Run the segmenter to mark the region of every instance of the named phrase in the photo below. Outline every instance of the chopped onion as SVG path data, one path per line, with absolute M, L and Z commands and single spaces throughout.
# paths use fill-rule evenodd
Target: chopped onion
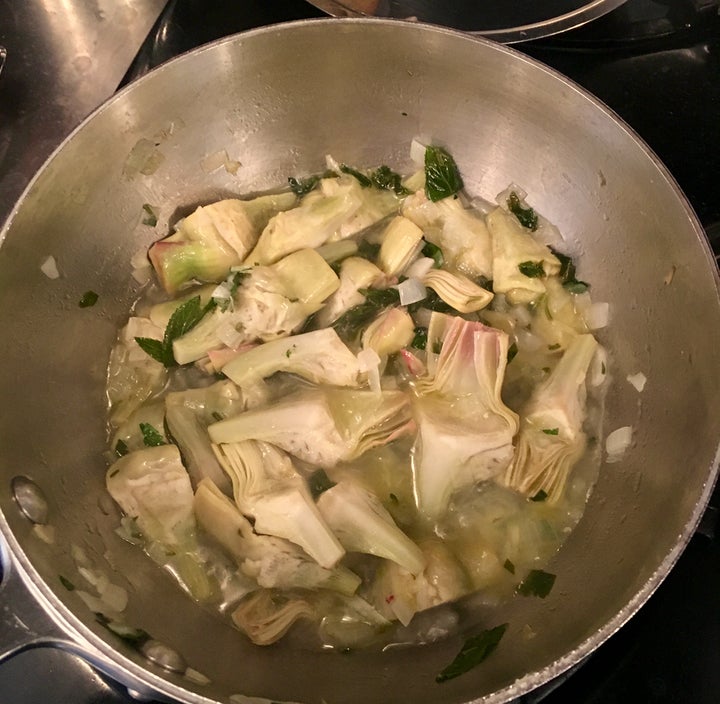
M 216 329 L 216 336 L 223 344 L 232 349 L 238 347 L 244 340 L 244 333 L 240 332 L 236 329 L 234 319 L 230 319 L 222 322 Z
M 85 553 L 84 549 L 75 544 L 71 544 L 71 555 L 76 564 L 80 564 L 89 565 L 90 563 L 86 553 Z
M 226 150 L 220 150 L 208 155 L 201 160 L 201 167 L 205 173 L 210 173 L 225 165 L 228 161 L 228 156 Z
M 429 257 L 421 257 L 417 259 L 406 269 L 405 274 L 408 278 L 422 279 L 435 265 L 435 261 Z
M 644 388 L 647 381 L 647 377 L 641 372 L 636 372 L 638 373 L 626 376 L 627 380 L 638 392 L 642 392 Z
M 152 271 L 150 267 L 144 267 L 135 269 L 131 273 L 132 277 L 138 284 L 143 285 L 149 281 L 152 277 Z
M 414 138 L 410 145 L 410 157 L 414 164 L 418 166 L 424 166 L 425 159 L 426 145 L 422 143 L 417 139 Z
M 606 460 L 607 463 L 613 463 L 619 461 L 622 457 L 627 449 L 631 444 L 633 431 L 631 426 L 624 426 L 613 431 L 607 436 L 605 446 L 607 455 Z
M 427 296 L 427 291 L 421 280 L 414 278 L 409 278 L 396 286 L 397 289 L 400 295 L 400 304 L 404 306 L 417 302 L 426 298 Z
M 33 532 L 39 539 L 48 544 L 53 544 L 55 541 L 55 529 L 53 525 L 34 524 L 32 530 Z
M 52 256 L 48 256 L 42 263 L 40 267 L 41 270 L 44 275 L 51 279 L 57 279 L 60 275 L 55 258 Z
M 599 387 L 605 381 L 607 374 L 607 367 L 608 363 L 606 350 L 602 346 L 598 345 L 592 361 L 591 362 L 589 373 L 589 382 L 592 387 Z
M 83 590 L 77 589 L 73 592 L 84 602 L 88 609 L 94 613 L 105 613 L 107 605 L 98 597 Z
M 149 268 L 151 265 L 147 253 L 147 249 L 143 248 L 143 249 L 137 251 L 131 258 L 130 262 L 133 269 Z
M 366 348 L 357 354 L 358 363 L 360 371 L 367 373 L 368 383 L 370 388 L 374 393 L 379 394 L 381 390 L 379 367 L 381 360 L 378 354 L 371 348 Z
M 192 682 L 197 683 L 195 684 L 205 685 L 209 684 L 211 680 L 203 674 L 196 670 L 192 668 L 188 667 L 185 672 L 185 677 Z
M 339 174 L 341 173 L 340 164 L 329 154 L 325 156 L 326 164 L 327 169 Z
M 104 601 L 111 610 L 120 613 L 126 609 L 128 601 L 128 593 L 126 589 L 118 585 L 108 582 L 102 590 L 98 587 L 103 603 Z
M 591 305 L 586 314 L 586 322 L 590 330 L 597 330 L 606 327 L 609 321 L 609 304 L 606 302 L 598 302 Z

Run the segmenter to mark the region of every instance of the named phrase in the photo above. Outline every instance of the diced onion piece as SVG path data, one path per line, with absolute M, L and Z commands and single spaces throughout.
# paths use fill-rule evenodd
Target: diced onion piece
M 626 376 L 628 382 L 639 392 L 643 391 L 648 378 L 641 372 L 637 372 L 637 373 Z
M 128 593 L 126 589 L 118 585 L 108 582 L 102 590 L 97 590 L 100 592 L 102 600 L 112 610 L 119 613 L 126 609 L 128 601 Z
M 32 530 L 36 537 L 48 544 L 53 544 L 55 541 L 55 526 L 44 524 L 34 524 Z
M 200 672 L 192 668 L 188 667 L 185 672 L 185 677 L 189 680 L 197 684 L 204 685 L 209 684 L 211 680 L 206 676 Z
M 405 274 L 408 278 L 422 279 L 435 265 L 435 261 L 429 257 L 421 257 L 417 259 L 406 269 Z
M 107 610 L 107 605 L 98 597 L 84 590 L 77 589 L 73 592 L 84 602 L 88 609 L 94 613 L 105 613 Z
M 606 302 L 598 302 L 591 305 L 586 314 L 586 322 L 590 330 L 597 330 L 606 327 L 609 321 L 609 304 Z
M 340 164 L 328 153 L 325 158 L 326 164 L 327 169 L 334 172 L 339 174 L 341 173 Z
M 144 248 L 137 251 L 131 258 L 130 262 L 133 269 L 150 268 L 151 264 L 148 258 L 147 250 L 148 249 Z
M 76 564 L 81 565 L 79 564 L 89 565 L 90 562 L 84 549 L 77 545 L 72 543 L 71 548 L 71 555 Z
M 149 267 L 144 267 L 142 268 L 137 268 L 132 270 L 131 274 L 133 278 L 138 284 L 143 285 L 149 281 L 152 277 L 152 269 Z
M 378 354 L 371 348 L 366 348 L 357 354 L 358 363 L 360 371 L 366 373 L 370 389 L 376 394 L 380 394 L 381 390 L 379 367 L 381 360 Z
M 230 319 L 222 322 L 217 328 L 215 333 L 217 337 L 223 344 L 232 349 L 238 347 L 244 340 L 244 333 L 240 332 L 236 329 L 234 319 Z
M 411 277 L 396 286 L 400 296 L 400 303 L 403 307 L 424 299 L 427 297 L 427 290 L 421 281 L 417 278 Z
M 418 139 L 412 139 L 410 146 L 410 157 L 414 164 L 418 166 L 424 166 L 426 147 L 426 145 L 421 143 Z
M 598 387 L 603 384 L 607 376 L 607 364 L 608 366 L 607 352 L 602 346 L 598 345 L 589 370 L 589 382 L 592 387 Z
M 41 270 L 44 275 L 51 279 L 57 279 L 60 275 L 55 258 L 51 254 L 43 261 L 40 267 Z
M 228 161 L 228 156 L 226 150 L 219 150 L 204 157 L 200 163 L 204 172 L 208 174 L 224 166 Z
M 633 431 L 631 426 L 624 426 L 613 431 L 607 436 L 605 446 L 607 456 L 606 463 L 613 463 L 619 461 L 622 457 L 627 449 L 631 444 Z

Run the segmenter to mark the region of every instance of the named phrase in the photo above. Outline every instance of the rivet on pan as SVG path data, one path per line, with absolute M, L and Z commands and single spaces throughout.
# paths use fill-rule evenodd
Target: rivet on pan
M 22 475 L 18 475 L 11 480 L 11 488 L 13 496 L 23 514 L 32 522 L 38 524 L 46 524 L 48 516 L 48 504 L 43 492 L 34 481 Z
M 149 639 L 140 648 L 141 653 L 150 661 L 166 670 L 182 674 L 186 671 L 187 665 L 184 659 L 178 652 L 161 642 L 153 639 Z

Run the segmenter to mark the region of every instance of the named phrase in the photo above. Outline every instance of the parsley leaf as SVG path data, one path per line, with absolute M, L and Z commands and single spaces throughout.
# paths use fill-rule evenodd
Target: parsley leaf
M 162 341 L 151 338 L 135 337 L 136 342 L 147 354 L 167 367 L 177 366 L 177 362 L 174 357 L 172 343 L 177 339 L 191 330 L 215 304 L 212 299 L 205 307 L 201 307 L 200 296 L 196 296 L 181 304 L 173 313 L 168 322 L 165 330 L 164 337 Z
M 508 347 L 507 358 L 507 362 L 508 364 L 514 359 L 518 352 L 518 347 L 516 342 L 514 342 Z
M 65 588 L 66 590 L 70 591 L 74 591 L 76 587 L 75 586 L 71 581 L 66 578 L 61 574 L 59 574 L 58 577 L 61 583 Z
M 155 447 L 167 444 L 161 434 L 149 423 L 140 423 L 139 426 L 143 437 L 143 441 L 146 447 Z
M 397 289 L 390 288 L 388 289 L 358 289 L 366 298 L 366 302 L 350 308 L 331 325 L 344 342 L 354 339 L 361 329 L 375 318 L 380 311 L 389 306 L 399 304 L 399 293 Z
M 383 165 L 370 174 L 370 179 L 373 186 L 382 190 L 392 190 L 396 195 L 401 196 L 407 195 L 411 192 L 401 184 L 401 176 L 397 173 L 393 171 L 386 165 Z
M 551 253 L 560 261 L 561 267 L 558 275 L 563 286 L 567 290 L 571 293 L 582 293 L 588 290 L 590 286 L 585 282 L 581 281 L 576 278 L 576 270 L 572 258 L 555 250 L 554 248 L 550 247 Z
M 157 216 L 152 206 L 146 203 L 141 207 L 145 213 L 143 217 L 142 224 L 153 227 L 157 226 Z
M 506 569 L 509 573 L 514 574 L 515 574 L 515 566 L 513 562 L 508 558 L 509 559 L 506 559 L 503 565 L 504 569 Z
M 115 453 L 118 457 L 122 457 L 129 453 L 129 449 L 126 443 L 120 438 L 115 445 Z
M 526 261 L 519 264 L 518 267 L 521 273 L 529 278 L 540 278 L 545 276 L 545 273 L 542 261 L 535 262 L 531 261 Z
M 365 188 L 369 187 L 373 185 L 371 178 L 359 171 L 345 164 L 341 164 L 340 167 L 341 172 L 351 175 L 357 179 L 362 187 Z
M 506 631 L 508 625 L 507 623 L 485 631 L 466 640 L 458 654 L 452 662 L 436 676 L 436 682 L 441 683 L 465 673 L 482 663 L 496 648 Z
M 321 495 L 324 492 L 336 485 L 336 483 L 329 478 L 324 469 L 318 469 L 309 476 L 308 483 L 311 495 L 315 499 Z
M 91 290 L 85 292 L 79 301 L 78 305 L 82 308 L 91 307 L 95 305 L 99 297 L 97 293 Z
M 542 432 L 548 435 L 555 436 L 559 435 L 559 428 L 555 427 L 557 428 L 546 428 L 542 429 Z
M 427 343 L 428 329 L 427 327 L 418 326 L 414 328 L 414 335 L 413 339 L 411 343 L 411 347 L 422 350 L 426 348 Z
M 542 502 L 546 500 L 548 495 L 547 494 L 544 490 L 540 489 L 536 494 L 531 497 L 530 496 L 530 501 L 537 502 Z
M 434 268 L 441 268 L 444 262 L 444 256 L 440 247 L 430 242 L 426 241 L 422 249 L 422 254 L 426 257 L 432 258 L 434 261 Z
M 523 207 L 517 194 L 513 190 L 510 194 L 507 200 L 508 209 L 514 214 L 522 225 L 532 231 L 537 230 L 538 224 L 538 217 L 533 208 L 530 207 L 526 208 Z
M 297 179 L 293 177 L 289 177 L 288 180 L 291 190 L 296 196 L 301 197 L 312 191 L 320 180 L 320 175 L 314 175 L 304 179 Z
M 450 196 L 456 195 L 463 187 L 463 182 L 456 164 L 452 156 L 441 147 L 433 146 L 427 146 L 425 152 L 425 192 L 428 199 L 434 202 Z
M 525 579 L 518 586 L 516 590 L 517 593 L 524 596 L 537 596 L 544 599 L 551 591 L 557 575 L 540 570 L 531 570 Z

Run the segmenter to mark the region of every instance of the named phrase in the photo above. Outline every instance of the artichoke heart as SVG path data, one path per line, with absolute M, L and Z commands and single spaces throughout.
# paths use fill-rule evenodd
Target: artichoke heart
M 481 287 L 466 277 L 445 270 L 431 269 L 423 278 L 423 285 L 433 289 L 443 301 L 461 313 L 469 313 L 477 311 L 487 306 L 493 298 L 493 293 Z

